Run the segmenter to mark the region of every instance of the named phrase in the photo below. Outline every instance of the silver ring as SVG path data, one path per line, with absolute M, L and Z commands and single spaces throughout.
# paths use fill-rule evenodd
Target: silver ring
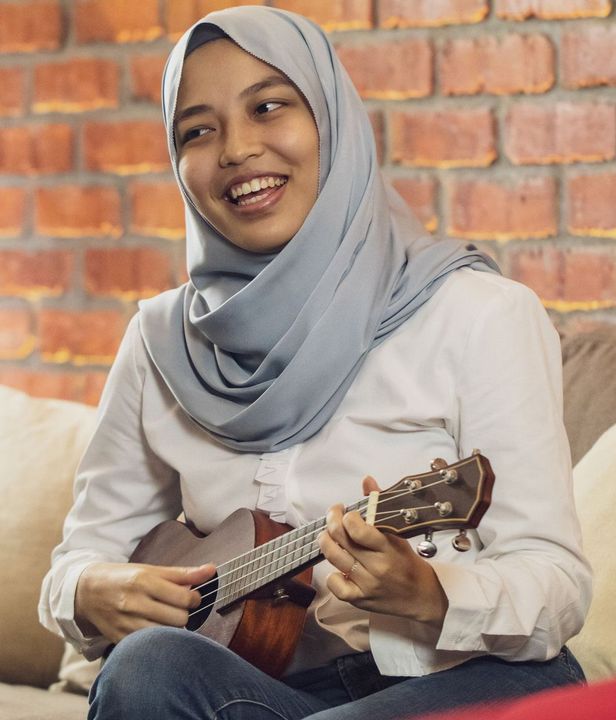
M 359 568 L 359 563 L 356 559 L 347 574 L 348 578 L 349 577 Z

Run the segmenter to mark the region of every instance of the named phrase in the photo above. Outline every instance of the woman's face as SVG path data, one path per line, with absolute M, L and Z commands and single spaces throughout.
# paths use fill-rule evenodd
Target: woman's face
M 195 206 L 222 235 L 239 247 L 254 252 L 264 253 L 280 249 L 296 234 L 316 200 L 318 188 L 319 160 L 319 137 L 312 114 L 303 97 L 286 76 L 241 49 L 229 40 L 219 39 L 207 43 L 193 51 L 185 60 L 176 108 L 174 128 L 178 151 L 180 176 Z

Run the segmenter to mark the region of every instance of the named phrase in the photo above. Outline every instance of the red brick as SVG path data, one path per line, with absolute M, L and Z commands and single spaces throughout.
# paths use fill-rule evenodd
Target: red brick
M 35 69 L 34 78 L 34 100 L 32 106 L 33 111 L 37 113 L 60 112 L 78 112 L 103 108 L 117 108 L 119 103 L 118 99 L 119 65 L 111 60 L 88 58 L 76 58 L 65 62 L 58 62 L 38 65 Z
M 8 237 L 19 236 L 22 232 L 25 220 L 26 200 L 26 194 L 24 190 L 20 188 L 0 187 L 0 237 Z
M 524 20 L 531 17 L 546 19 L 564 19 L 594 17 L 606 17 L 611 12 L 611 0 L 496 0 L 496 13 L 498 17 L 509 20 Z
M 53 125 L 31 125 L 0 128 L 0 173 L 31 175 L 67 172 L 73 168 L 73 131 L 70 126 L 63 124 Z
M 175 182 L 147 183 L 134 182 L 130 188 L 131 220 L 130 229 L 132 233 L 146 236 L 157 237 L 175 240 L 185 237 L 184 205 Z
M 96 364 L 106 365 L 111 364 L 119 346 L 125 327 L 125 320 L 122 313 L 111 310 L 85 311 L 72 311 L 53 309 L 44 309 L 40 311 L 39 322 L 40 348 L 43 359 L 48 362 L 61 363 L 70 362 L 77 365 Z
M 223 9 L 247 4 L 256 5 L 264 5 L 264 0 L 251 0 L 249 4 L 242 0 L 166 0 L 165 7 L 165 23 L 168 35 L 174 40 L 179 38 L 187 29 L 204 16 L 210 12 Z
M 26 357 L 32 353 L 36 343 L 32 327 L 32 319 L 30 311 L 26 309 L 1 307 L 0 312 L 0 359 L 18 359 Z
M 15 67 L 9 67 L 5 68 L 0 68 L 0 117 L 5 116 L 18 116 L 22 114 L 24 103 L 24 73 L 23 69 Z
M 33 370 L 17 366 L 8 366 L 2 365 L 0 369 L 0 384 L 6 385 L 22 391 L 34 397 L 51 398 L 80 402 L 92 405 L 97 405 L 106 376 L 105 372 L 76 372 L 44 370 Z
M 346 68 L 358 91 L 363 98 L 390 99 L 402 99 L 429 96 L 433 88 L 432 75 L 432 48 L 429 41 L 421 38 L 411 38 L 406 40 L 336 46 L 337 53 Z
M 371 0 L 338 0 L 334 3 L 329 0 L 272 0 L 272 6 L 281 9 L 301 14 L 316 22 L 327 31 L 339 31 L 365 29 L 370 29 L 373 25 L 372 7 Z
M 90 170 L 109 172 L 125 175 L 170 170 L 170 165 L 164 127 L 161 121 L 144 121 L 110 122 L 89 122 L 84 125 L 84 147 L 85 167 Z
M 161 102 L 161 87 L 162 77 L 167 55 L 149 55 L 139 55 L 132 58 L 130 68 L 131 75 L 132 93 L 133 97 L 140 100 L 144 100 L 157 103 Z
M 534 289 L 548 307 L 563 311 L 586 309 L 586 310 L 616 306 L 616 254 L 608 250 L 574 249 L 560 249 L 553 247 L 520 250 L 514 253 L 511 263 L 512 277 Z
M 19 52 L 31 52 L 45 50 L 54 50 L 60 47 L 62 38 L 62 22 L 60 4 L 57 0 L 33 0 L 29 2 L 4 2 L 0 4 L 0 52 L 4 53 Z
M 569 232 L 576 235 L 602 237 L 616 237 L 616 173 L 605 172 L 591 175 L 580 175 L 569 179 L 567 184 L 568 228 Z
M 429 232 L 435 232 L 438 226 L 438 220 L 436 208 L 436 199 L 437 185 L 435 180 L 430 179 L 398 178 L 393 180 L 393 185 L 403 198 L 407 204 Z
M 574 31 L 565 32 L 562 37 L 561 44 L 561 75 L 562 83 L 565 87 L 574 89 L 578 88 L 605 85 L 610 86 L 616 85 L 616 55 L 613 50 L 616 43 L 616 27 L 612 25 L 608 26 L 595 26 L 590 27 L 576 26 Z
M 542 35 L 530 35 L 510 34 L 500 38 L 489 36 L 474 38 L 456 38 L 445 43 L 440 56 L 440 73 L 442 94 L 447 95 L 475 94 L 484 92 L 494 94 L 543 93 L 554 85 L 554 61 L 552 44 L 549 39 Z
M 87 186 L 67 185 L 49 188 L 41 188 L 37 191 L 36 202 L 36 232 L 43 235 L 66 238 L 89 237 L 119 237 L 122 233 L 122 226 L 120 216 L 120 197 L 118 191 L 114 188 L 103 186 Z
M 549 104 L 516 103 L 508 112 L 505 123 L 505 153 L 514 164 L 539 164 L 604 161 L 616 157 L 616 107 L 611 104 L 598 102 L 594 103 L 553 102 Z
M 152 248 L 143 247 L 139 248 L 86 249 L 84 276 L 84 284 L 87 291 L 94 295 L 117 297 L 129 301 L 152 296 L 172 287 L 172 273 L 170 257 L 165 253 Z
M 489 4 L 487 0 L 380 0 L 379 7 L 379 25 L 384 28 L 431 27 L 455 24 L 467 24 L 478 23 L 485 19 L 489 11 Z
M 85 376 L 83 388 L 80 399 L 83 403 L 95 406 L 98 405 L 107 377 L 107 373 L 101 372 L 87 372 Z
M 17 295 L 30 298 L 37 298 L 43 296 L 55 296 L 63 294 L 70 288 L 74 262 L 73 256 L 71 252 L 54 250 L 50 251 L 27 252 L 19 250 L 0 250 L 0 295 Z
M 77 0 L 75 10 L 75 29 L 77 41 L 83 43 L 101 41 L 125 43 L 130 42 L 149 41 L 159 37 L 164 33 L 159 16 L 157 0 L 140 0 L 134 3 L 127 0 Z
M 556 186 L 552 178 L 543 177 L 523 180 L 513 185 L 481 180 L 463 180 L 452 183 L 449 204 L 449 224 L 448 233 L 458 237 L 482 240 L 507 240 L 513 238 L 541 238 L 557 235 Z
M 490 165 L 496 159 L 495 131 L 493 113 L 487 108 L 415 112 L 396 111 L 391 113 L 391 158 L 394 163 L 416 166 L 447 167 L 477 166 L 482 167 Z

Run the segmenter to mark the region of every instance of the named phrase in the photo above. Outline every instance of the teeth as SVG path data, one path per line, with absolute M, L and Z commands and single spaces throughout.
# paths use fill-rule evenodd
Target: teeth
M 278 187 L 286 184 L 287 178 L 268 176 L 258 178 L 254 178 L 249 182 L 245 182 L 232 187 L 229 191 L 229 194 L 234 201 L 241 197 L 270 188 Z

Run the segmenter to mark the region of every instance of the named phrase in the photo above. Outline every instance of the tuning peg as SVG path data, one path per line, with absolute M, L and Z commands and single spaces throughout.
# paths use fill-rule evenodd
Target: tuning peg
M 436 471 L 441 470 L 447 467 L 447 461 L 442 458 L 436 458 L 432 460 L 430 464 L 431 470 Z
M 464 552 L 468 551 L 471 547 L 471 542 L 467 535 L 465 530 L 460 530 L 458 534 L 452 540 L 452 544 L 455 550 L 459 552 Z
M 425 539 L 419 543 L 417 547 L 417 551 L 419 555 L 425 558 L 433 558 L 437 551 L 436 545 L 432 541 L 433 531 L 428 531 L 425 535 Z

